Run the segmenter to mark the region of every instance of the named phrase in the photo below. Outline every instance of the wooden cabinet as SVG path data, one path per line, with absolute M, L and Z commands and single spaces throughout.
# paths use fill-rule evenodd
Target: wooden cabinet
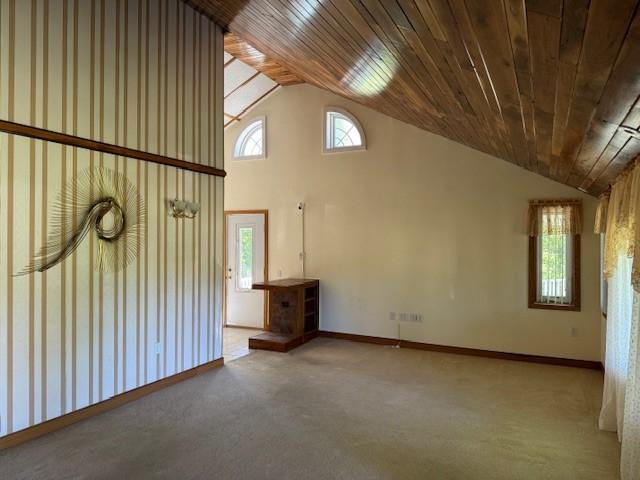
M 319 280 L 313 279 L 282 279 L 273 281 L 253 284 L 252 288 L 258 290 L 264 290 L 266 295 L 268 317 L 267 318 L 267 331 L 249 339 L 249 348 L 286 352 L 314 338 L 317 334 L 319 326 Z

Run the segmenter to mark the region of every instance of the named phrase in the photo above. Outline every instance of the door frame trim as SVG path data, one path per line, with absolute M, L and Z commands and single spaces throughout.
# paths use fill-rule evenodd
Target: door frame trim
M 269 244 L 268 239 L 269 228 L 268 219 L 268 209 L 255 209 L 251 210 L 224 210 L 223 227 L 223 302 L 222 309 L 223 327 L 227 327 L 227 238 L 227 231 L 228 217 L 232 215 L 247 214 L 260 215 L 264 215 L 264 282 L 268 281 L 268 248 Z M 263 301 L 263 329 L 267 329 L 267 303 L 266 298 Z

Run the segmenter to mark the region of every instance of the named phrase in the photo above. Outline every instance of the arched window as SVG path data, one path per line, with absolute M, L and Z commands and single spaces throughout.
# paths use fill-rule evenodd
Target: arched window
M 357 119 L 347 112 L 341 109 L 334 107 L 330 107 L 325 110 L 324 127 L 324 152 L 352 150 L 363 150 L 366 148 L 365 135 Z
M 234 158 L 239 159 L 258 159 L 266 157 L 266 151 L 265 118 L 261 117 L 252 121 L 239 135 L 234 148 Z

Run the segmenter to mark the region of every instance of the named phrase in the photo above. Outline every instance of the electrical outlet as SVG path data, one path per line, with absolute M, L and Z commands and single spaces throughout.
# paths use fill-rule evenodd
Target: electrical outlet
M 572 327 L 571 330 L 571 336 L 573 337 L 577 337 L 578 335 L 578 328 L 574 327 Z
M 404 312 L 398 313 L 394 312 L 390 312 L 389 317 L 391 321 L 407 322 L 416 323 L 423 323 L 424 318 L 422 314 L 418 313 L 408 313 Z

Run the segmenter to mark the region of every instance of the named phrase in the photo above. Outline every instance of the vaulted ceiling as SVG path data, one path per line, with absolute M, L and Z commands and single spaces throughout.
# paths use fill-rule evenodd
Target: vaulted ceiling
M 224 128 L 242 119 L 246 115 L 261 101 L 281 86 L 287 86 L 303 82 L 297 76 L 263 54 L 232 33 L 227 32 L 224 37 Z
M 281 86 L 279 84 L 250 66 L 232 56 L 225 51 L 224 58 L 224 126 L 225 128 L 233 123 L 242 119 L 253 107 Z
M 640 153 L 640 15 L 636 0 L 189 0 L 187 1 L 302 80 L 334 92 L 393 117 L 499 157 L 533 171 L 597 195 Z
M 227 32 L 224 36 L 224 52 L 239 60 L 272 79 L 275 82 L 282 86 L 286 86 L 303 83 L 301 79 L 291 72 L 273 60 L 266 57 L 265 55 L 231 32 Z

